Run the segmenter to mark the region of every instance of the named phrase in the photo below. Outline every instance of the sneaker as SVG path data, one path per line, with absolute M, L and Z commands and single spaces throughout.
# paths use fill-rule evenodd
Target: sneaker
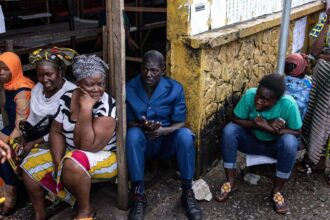
M 134 195 L 133 201 L 133 205 L 130 210 L 130 212 L 128 218 L 130 220 L 143 220 L 146 206 L 147 206 L 147 200 L 145 195 L 144 194 L 142 195 Z
M 182 204 L 185 209 L 187 216 L 189 220 L 201 220 L 202 218 L 202 212 L 198 206 L 195 198 L 194 193 L 192 189 L 190 189 L 184 194 L 182 194 L 181 199 Z

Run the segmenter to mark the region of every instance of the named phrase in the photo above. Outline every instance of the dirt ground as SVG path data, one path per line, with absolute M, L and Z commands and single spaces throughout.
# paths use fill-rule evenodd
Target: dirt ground
M 284 194 L 290 208 L 289 212 L 285 215 L 279 215 L 274 212 L 270 200 L 270 192 L 272 185 L 271 179 L 263 176 L 261 178 L 257 185 L 251 185 L 243 181 L 243 176 L 239 178 L 240 189 L 234 194 L 224 203 L 218 203 L 213 199 L 209 202 L 200 200 L 199 205 L 203 212 L 203 219 L 288 219 L 330 219 L 330 212 L 328 208 L 330 205 L 330 189 L 325 181 L 324 174 L 320 173 L 314 173 L 307 175 L 294 172 L 286 188 Z M 186 219 L 183 209 L 180 204 L 180 181 L 176 178 L 171 178 L 162 184 L 147 191 L 148 205 L 145 218 L 146 220 L 175 219 Z M 97 219 L 127 219 L 128 211 L 124 211 L 118 210 L 115 206 L 115 195 L 109 192 L 109 189 L 103 187 L 93 193 L 92 202 L 97 214 Z M 206 174 L 203 178 L 209 185 L 212 193 L 216 192 L 218 185 L 225 181 L 224 171 L 220 162 Z M 7 219 L 28 219 L 32 212 L 30 204 L 26 206 Z M 72 209 L 67 209 L 50 218 L 53 219 L 72 219 L 74 213 Z

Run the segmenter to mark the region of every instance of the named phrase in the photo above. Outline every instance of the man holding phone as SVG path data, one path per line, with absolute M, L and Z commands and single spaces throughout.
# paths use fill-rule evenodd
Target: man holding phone
M 178 163 L 182 184 L 182 192 L 181 201 L 189 219 L 201 219 L 201 211 L 198 207 L 192 189 L 192 179 L 194 174 L 195 160 L 194 135 L 189 129 L 185 128 L 186 112 L 186 107 L 183 88 L 181 84 L 174 80 L 164 76 L 164 71 L 165 65 L 163 56 L 160 52 L 152 50 L 145 53 L 142 63 L 142 69 L 140 74 L 127 83 L 127 97 L 126 95 L 128 129 L 127 133 L 126 144 L 128 167 L 134 193 L 133 204 L 129 215 L 129 219 L 143 219 L 145 209 L 147 201 L 144 192 L 144 170 L 146 158 L 157 158 L 167 160 L 176 157 Z

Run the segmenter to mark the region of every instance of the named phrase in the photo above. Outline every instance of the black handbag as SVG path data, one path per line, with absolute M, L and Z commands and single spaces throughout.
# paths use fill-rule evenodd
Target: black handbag
M 22 132 L 23 137 L 26 143 L 27 142 L 33 141 L 35 140 L 41 137 L 42 137 L 50 132 L 51 123 L 54 117 L 51 115 L 46 115 L 45 117 L 40 120 L 37 124 L 33 126 L 27 121 L 21 121 L 19 124 L 19 128 Z M 47 121 L 47 123 L 43 123 L 46 121 Z

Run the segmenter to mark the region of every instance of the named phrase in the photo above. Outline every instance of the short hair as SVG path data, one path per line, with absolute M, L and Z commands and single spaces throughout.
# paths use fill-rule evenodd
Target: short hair
M 147 51 L 144 55 L 142 60 L 142 64 L 147 64 L 145 63 L 152 61 L 150 62 L 158 63 L 161 68 L 163 68 L 165 65 L 164 56 L 158 51 L 154 50 L 151 50 Z
M 261 86 L 268 89 L 274 93 L 275 97 L 277 100 L 281 98 L 283 95 L 285 91 L 285 83 L 284 76 L 280 74 L 274 73 L 272 74 L 270 74 L 263 77 L 259 83 L 259 86 Z

